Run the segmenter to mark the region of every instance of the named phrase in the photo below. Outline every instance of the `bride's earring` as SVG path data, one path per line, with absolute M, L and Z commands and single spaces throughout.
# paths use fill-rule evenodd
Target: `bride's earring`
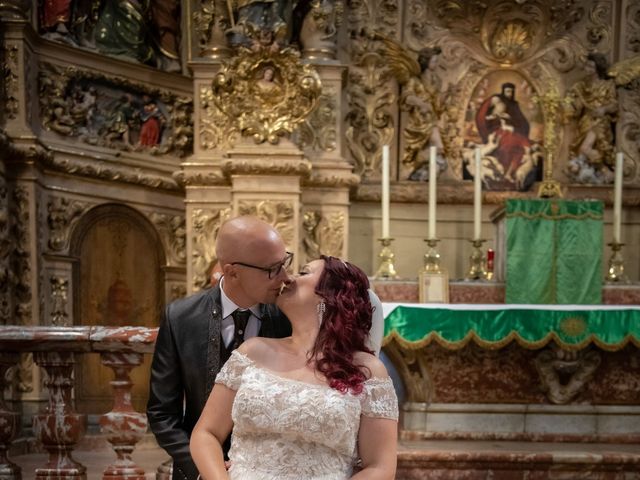
M 323 316 L 326 310 L 326 304 L 321 300 L 317 305 L 317 313 L 318 325 L 321 326 L 323 321 Z

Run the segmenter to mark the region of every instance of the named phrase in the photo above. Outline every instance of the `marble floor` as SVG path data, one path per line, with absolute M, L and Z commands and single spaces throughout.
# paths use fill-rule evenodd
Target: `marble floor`
M 635 444 L 546 443 L 536 442 L 428 440 L 424 441 L 402 441 L 399 446 L 398 479 L 441 479 L 542 478 L 619 479 L 631 480 L 640 479 L 640 449 Z M 91 449 L 86 445 L 74 452 L 74 458 L 87 467 L 87 480 L 101 480 L 104 468 L 115 459 L 115 454 L 102 442 L 95 442 Z M 155 480 L 155 470 L 169 457 L 152 441 L 145 441 L 134 451 L 133 460 L 145 470 L 147 479 Z M 23 480 L 31 480 L 35 478 L 34 469 L 46 462 L 46 453 L 33 453 L 13 456 L 12 460 L 23 468 Z M 603 469 L 612 472 L 605 475 L 599 472 Z M 567 465 L 576 470 L 566 471 Z M 624 465 L 624 473 L 618 468 Z M 524 473 L 521 477 L 518 473 L 519 469 Z M 573 476 L 579 471 L 579 476 Z

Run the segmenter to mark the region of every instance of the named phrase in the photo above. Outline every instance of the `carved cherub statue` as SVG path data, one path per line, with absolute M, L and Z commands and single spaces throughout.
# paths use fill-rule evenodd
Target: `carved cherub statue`
M 640 55 L 619 62 L 609 69 L 605 55 L 592 53 L 586 56 L 585 67 L 587 76 L 575 84 L 567 93 L 565 112 L 565 122 L 577 121 L 576 135 L 570 147 L 571 160 L 569 162 L 567 172 L 570 178 L 581 183 L 609 183 L 613 180 L 614 156 L 614 131 L 619 107 L 617 95 L 617 88 L 625 86 L 640 77 Z
M 445 147 L 441 133 L 441 123 L 444 112 L 444 96 L 442 92 L 441 81 L 435 72 L 438 56 L 442 51 L 437 47 L 424 48 L 418 52 L 417 56 L 389 38 L 378 36 L 383 41 L 384 53 L 388 60 L 390 69 L 392 74 L 403 88 L 400 99 L 401 106 L 408 114 L 408 126 L 403 132 L 406 144 L 403 162 L 412 166 L 413 170 L 409 178 L 415 180 L 426 180 L 425 176 L 421 173 L 425 168 L 427 156 L 426 151 L 428 146 L 435 146 L 438 150 L 438 158 L 439 170 L 443 170 L 447 167 L 444 157 Z

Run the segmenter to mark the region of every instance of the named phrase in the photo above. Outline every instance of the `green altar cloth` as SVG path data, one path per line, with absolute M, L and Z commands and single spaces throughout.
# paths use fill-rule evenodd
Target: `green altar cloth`
M 569 306 L 562 308 L 554 306 L 488 305 L 452 305 L 448 308 L 421 305 L 383 304 L 386 315 L 383 346 L 395 340 L 405 348 L 418 349 L 435 341 L 442 346 L 452 350 L 461 348 L 471 341 L 487 349 L 499 349 L 514 341 L 527 349 L 540 349 L 553 340 L 565 350 L 579 350 L 591 344 L 608 351 L 620 350 L 630 342 L 640 348 L 640 308 L 632 307 Z
M 506 201 L 506 304 L 600 304 L 602 293 L 603 204 L 599 201 L 543 200 L 513 200 Z

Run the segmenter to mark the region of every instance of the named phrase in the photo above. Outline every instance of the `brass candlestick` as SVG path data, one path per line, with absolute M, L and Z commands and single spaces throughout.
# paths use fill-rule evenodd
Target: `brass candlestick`
M 622 252 L 623 243 L 613 241 L 607 245 L 611 247 L 612 253 L 609 259 L 608 270 L 605 279 L 606 283 L 629 283 L 628 278 L 624 272 L 624 262 Z
M 473 248 L 469 258 L 470 264 L 465 280 L 486 280 L 486 272 L 484 262 L 484 256 L 481 247 L 486 240 L 482 239 L 472 239 L 471 241 Z
M 395 256 L 390 247 L 391 243 L 394 239 L 393 238 L 386 237 L 377 239 L 382 243 L 382 248 L 378 256 L 380 263 L 379 267 L 373 279 L 382 280 L 392 280 L 398 278 L 394 264 L 394 260 Z
M 436 249 L 437 244 L 440 240 L 436 238 L 424 239 L 427 243 L 428 247 L 427 251 L 424 256 L 424 267 L 422 271 L 426 273 L 442 273 L 440 262 L 440 255 Z

